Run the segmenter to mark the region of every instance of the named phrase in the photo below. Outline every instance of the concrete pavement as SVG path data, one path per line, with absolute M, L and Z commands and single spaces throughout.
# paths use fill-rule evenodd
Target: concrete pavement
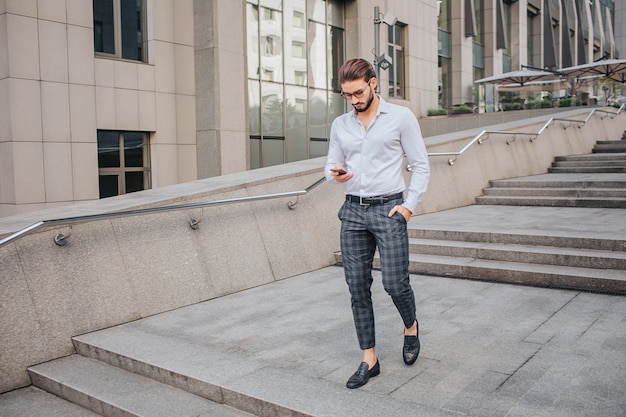
M 330 267 L 75 338 L 80 345 L 137 363 L 148 364 L 162 374 L 171 374 L 224 393 L 231 393 L 236 406 L 257 407 L 258 414 L 296 416 L 376 417 L 407 416 L 625 416 L 626 409 L 626 297 L 419 275 L 410 276 L 416 296 L 422 348 L 417 364 L 408 368 L 401 359 L 402 325 L 398 313 L 380 283 L 380 273 L 375 271 L 373 293 L 381 374 L 358 390 L 346 390 L 345 381 L 356 369 L 361 359 L 352 322 L 349 297 L 341 267 Z M 551 236 L 626 239 L 625 210 L 542 207 L 472 206 L 414 217 L 419 226 L 455 230 L 485 230 Z M 95 415 L 32 387 L 0 395 L 0 415 L 4 417 L 25 416 L 91 416 Z M 55 372 L 68 382 L 89 371 L 79 368 Z M 162 413 L 158 415 L 223 415 L 197 411 L 193 414 Z M 129 395 L 143 397 L 130 386 L 123 389 Z M 55 364 L 41 365 L 53 373 Z
M 411 280 L 416 293 L 422 345 L 421 356 L 413 367 L 406 367 L 401 360 L 402 326 L 393 304 L 380 285 L 379 273 L 375 274 L 374 296 L 381 374 L 362 388 L 352 391 L 343 386 L 360 361 L 342 268 L 330 267 L 321 270 L 88 335 L 80 338 L 126 355 L 166 365 L 166 369 L 175 370 L 316 416 L 433 416 L 456 415 L 491 416 L 624 416 L 626 408 L 626 297 L 612 296 L 414 275 Z M 0 416 L 56 414 L 12 414 L 6 393 L 0 401 Z

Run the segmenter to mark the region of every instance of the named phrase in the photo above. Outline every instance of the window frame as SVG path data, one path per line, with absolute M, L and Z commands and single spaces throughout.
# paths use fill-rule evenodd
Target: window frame
M 389 26 L 388 33 L 388 51 L 393 60 L 393 62 L 388 69 L 389 80 L 388 91 L 388 97 L 402 99 L 406 98 L 406 72 L 405 68 L 406 64 L 406 40 L 407 38 L 406 31 L 409 26 L 402 22 L 396 22 L 393 26 Z M 397 60 L 398 52 L 400 52 L 403 58 L 402 62 L 398 65 Z M 396 32 L 398 39 L 396 40 Z
M 142 38 L 142 50 L 140 59 L 122 58 L 122 37 L 121 4 L 121 0 L 111 0 L 113 5 L 113 29 L 114 53 L 103 52 L 95 50 L 95 38 L 94 41 L 94 52 L 96 57 L 109 58 L 134 62 L 148 62 L 147 43 L 147 14 L 146 10 L 147 6 L 147 0 L 141 0 L 141 15 L 140 22 Z M 92 8 L 94 2 L 99 0 L 92 0 Z M 93 29 L 95 32 L 95 23 Z
M 152 175 L 151 171 L 150 138 L 150 133 L 142 131 L 127 131 L 99 129 L 97 132 L 118 133 L 119 167 L 100 167 L 100 162 L 98 162 L 98 177 L 107 176 L 117 176 L 118 180 L 118 195 L 128 194 L 126 182 L 126 173 L 133 172 L 142 172 L 144 175 L 144 186 L 143 190 L 147 190 L 152 188 L 151 179 Z M 142 151 L 143 165 L 140 167 L 126 167 L 124 133 L 143 134 L 143 153 Z M 100 144 L 97 142 L 97 148 L 99 154 L 100 152 Z M 99 198 L 106 198 L 101 196 L 101 191 L 99 188 Z

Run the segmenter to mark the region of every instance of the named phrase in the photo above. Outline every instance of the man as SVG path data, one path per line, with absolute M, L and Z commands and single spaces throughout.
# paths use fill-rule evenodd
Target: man
M 388 103 L 375 93 L 377 82 L 376 74 L 371 64 L 363 59 L 353 59 L 344 63 L 338 72 L 343 96 L 355 110 L 336 118 L 332 125 L 325 174 L 328 181 L 345 184 L 346 199 L 338 214 L 341 221 L 341 248 L 345 277 L 351 296 L 352 309 L 359 345 L 363 353 L 363 359 L 357 370 L 349 379 L 346 386 L 352 389 L 365 385 L 369 379 L 381 373 L 375 349 L 374 317 L 370 290 L 372 282 L 371 268 L 376 247 L 380 255 L 383 286 L 392 299 L 404 323 L 403 360 L 409 366 L 417 360 L 420 348 L 414 293 L 410 284 L 408 268 L 409 260 L 407 222 L 426 191 L 430 173 L 427 154 L 417 119 L 408 108 Z M 405 154 L 412 170 L 407 196 L 403 199 L 405 187 L 403 172 Z

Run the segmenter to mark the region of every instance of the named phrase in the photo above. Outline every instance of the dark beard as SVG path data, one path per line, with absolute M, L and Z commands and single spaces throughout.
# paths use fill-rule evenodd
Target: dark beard
M 357 108 L 357 107 L 353 105 L 353 106 L 357 112 L 363 112 L 367 111 L 370 107 L 374 99 L 374 95 L 373 93 L 366 105 L 362 108 Z

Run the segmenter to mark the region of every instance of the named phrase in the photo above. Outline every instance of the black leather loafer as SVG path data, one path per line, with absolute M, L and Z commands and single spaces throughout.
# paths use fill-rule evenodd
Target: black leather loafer
M 346 388 L 353 389 L 358 388 L 366 384 L 371 377 L 374 377 L 380 374 L 380 369 L 378 359 L 376 363 L 370 370 L 367 362 L 362 362 L 357 370 L 349 379 L 346 384 Z
M 420 349 L 420 345 L 419 336 L 410 336 L 404 335 L 403 355 L 403 359 L 405 364 L 410 365 L 414 364 L 418 357 Z

